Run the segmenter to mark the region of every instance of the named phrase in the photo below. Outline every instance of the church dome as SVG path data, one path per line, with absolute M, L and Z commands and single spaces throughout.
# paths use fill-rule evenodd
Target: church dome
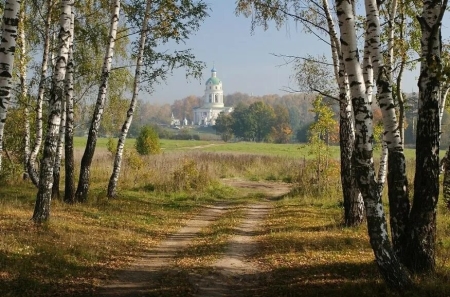
M 221 82 L 221 80 L 217 77 L 211 77 L 206 81 L 206 85 L 219 85 Z
M 217 72 L 214 66 L 213 67 L 211 70 L 211 77 L 206 81 L 206 85 L 217 85 L 221 84 L 221 80 L 217 77 Z

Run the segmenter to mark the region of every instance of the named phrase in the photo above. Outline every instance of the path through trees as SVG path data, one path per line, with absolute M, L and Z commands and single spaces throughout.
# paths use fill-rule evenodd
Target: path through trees
M 205 208 L 196 216 L 186 222 L 185 226 L 162 242 L 128 267 L 117 274 L 117 278 L 99 289 L 98 296 L 163 296 L 180 293 L 177 286 L 183 291 L 182 284 L 168 283 L 164 281 L 167 275 L 175 275 L 175 279 L 181 273 L 194 289 L 188 294 L 196 296 L 228 296 L 232 290 L 234 296 L 241 290 L 246 290 L 253 285 L 257 285 L 257 276 L 260 270 L 257 264 L 247 260 L 258 247 L 255 239 L 258 229 L 264 218 L 269 212 L 273 203 L 267 199 L 286 194 L 290 191 L 290 186 L 286 184 L 263 182 L 253 182 L 228 179 L 223 182 L 240 188 L 244 191 L 249 191 L 262 194 L 266 197 L 257 202 L 251 203 L 245 206 L 234 206 L 230 204 L 216 204 Z M 233 231 L 233 235 L 229 238 L 225 253 L 206 269 L 199 270 L 183 271 L 174 266 L 174 259 L 179 253 L 188 248 L 203 229 L 209 226 L 236 207 L 243 208 L 244 216 L 240 223 Z

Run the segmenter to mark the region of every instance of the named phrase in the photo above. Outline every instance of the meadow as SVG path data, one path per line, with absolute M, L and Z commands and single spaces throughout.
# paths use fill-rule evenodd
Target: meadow
M 332 147 L 329 176 L 317 179 L 316 160 L 307 146 L 296 144 L 284 145 L 240 142 L 161 140 L 162 154 L 141 157 L 133 150 L 133 140 L 127 140 L 127 150 L 119 183 L 118 198 L 106 199 L 106 187 L 112 168 L 112 154 L 106 149 L 107 139 L 100 139 L 93 164 L 89 201 L 84 204 L 68 205 L 60 201 L 52 201 L 51 221 L 38 227 L 30 221 L 37 189 L 30 183 L 19 178 L 4 180 L 0 193 L 0 296 L 95 296 L 99 286 L 143 253 L 171 234 L 197 213 L 202 206 L 224 202 L 238 207 L 210 227 L 203 230 L 192 248 L 179 254 L 175 262 L 181 272 L 201 269 L 220 254 L 234 227 L 243 218 L 239 208 L 264 197 L 261 193 L 240 190 L 226 185 L 220 181 L 225 178 L 257 181 L 283 181 L 292 184 L 294 189 L 290 194 L 271 201 L 273 209 L 264 221 L 258 236 L 259 248 L 251 257 L 262 266 L 260 286 L 241 293 L 247 296 L 450 296 L 450 215 L 440 202 L 438 212 L 437 275 L 415 278 L 416 286 L 412 291 L 398 292 L 389 290 L 380 279 L 369 243 L 365 224 L 356 228 L 343 228 L 342 223 L 342 201 L 338 165 L 338 147 Z M 177 283 L 177 296 L 195 296 L 195 291 L 184 273 L 179 273 L 167 280 L 168 284 Z M 414 150 L 407 150 L 409 172 L 412 183 Z M 76 157 L 80 158 L 85 140 L 79 137 L 76 141 Z M 155 292 L 155 296 L 176 296 L 173 290 Z

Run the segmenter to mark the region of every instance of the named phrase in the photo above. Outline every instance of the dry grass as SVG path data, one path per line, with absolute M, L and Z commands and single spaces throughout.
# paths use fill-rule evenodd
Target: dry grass
M 199 203 L 189 197 L 177 196 L 157 196 L 141 191 L 123 191 L 120 198 L 113 200 L 100 199 L 84 205 L 68 206 L 56 200 L 52 206 L 52 215 L 50 223 L 40 226 L 34 225 L 30 220 L 33 208 L 33 196 L 35 189 L 25 184 L 18 186 L 21 190 L 14 193 L 6 193 L 2 187 L 1 196 L 6 198 L 0 205 L 0 235 L 2 239 L 0 243 L 0 296 L 66 296 L 90 294 L 99 283 L 114 274 L 117 268 L 125 265 L 135 257 L 156 244 L 159 240 L 179 227 L 185 219 L 194 213 Z
M 36 189 L 18 177 L 0 188 L 0 296 L 72 296 L 93 294 L 95 287 L 140 254 L 156 244 L 193 215 L 201 205 L 222 201 L 238 206 L 245 204 L 256 197 L 237 197 L 239 193 L 219 183 L 220 178 L 236 177 L 253 180 L 279 180 L 304 183 L 302 189 L 294 196 L 280 200 L 266 221 L 259 237 L 261 248 L 252 259 L 263 265 L 259 285 L 242 294 L 261 296 L 450 296 L 450 216 L 443 206 L 439 208 L 438 248 L 437 253 L 438 272 L 434 277 L 417 279 L 415 291 L 398 293 L 388 290 L 379 276 L 368 241 L 366 227 L 347 229 L 341 226 L 342 214 L 339 178 L 336 171 L 326 182 L 331 185 L 330 190 L 320 196 L 313 195 L 321 185 L 309 183 L 314 172 L 308 171 L 304 158 L 258 154 L 215 152 L 179 149 L 172 143 L 175 148 L 157 156 L 140 157 L 130 152 L 125 159 L 119 185 L 119 197 L 111 201 L 105 198 L 105 190 L 112 168 L 112 158 L 105 148 L 98 147 L 92 169 L 91 189 L 88 204 L 70 206 L 58 201 L 53 201 L 51 222 L 38 227 L 31 222 Z M 166 279 L 184 280 L 185 288 L 188 270 L 208 264 L 224 249 L 226 241 L 241 218 L 241 212 L 237 208 L 203 231 L 190 252 L 180 254 L 177 262 L 181 267 L 176 276 L 168 275 Z M 168 295 L 192 296 L 193 290 L 176 293 L 177 283 L 166 282 Z M 200 175 L 209 177 L 201 180 Z

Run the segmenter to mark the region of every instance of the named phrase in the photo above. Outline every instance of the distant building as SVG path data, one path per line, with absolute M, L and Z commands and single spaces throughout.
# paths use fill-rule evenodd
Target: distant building
M 211 71 L 211 76 L 206 82 L 206 86 L 205 93 L 203 97 L 203 105 L 199 107 L 193 109 L 194 118 L 193 123 L 195 125 L 210 126 L 215 125 L 215 121 L 220 113 L 223 112 L 228 113 L 232 112 L 233 108 L 224 106 L 223 97 L 223 93 L 222 82 L 217 76 L 217 70 L 213 67 Z
M 178 126 L 180 126 L 181 122 L 180 124 L 180 120 L 175 118 L 172 112 L 171 119 L 171 124 L 169 124 L 173 127 Z

